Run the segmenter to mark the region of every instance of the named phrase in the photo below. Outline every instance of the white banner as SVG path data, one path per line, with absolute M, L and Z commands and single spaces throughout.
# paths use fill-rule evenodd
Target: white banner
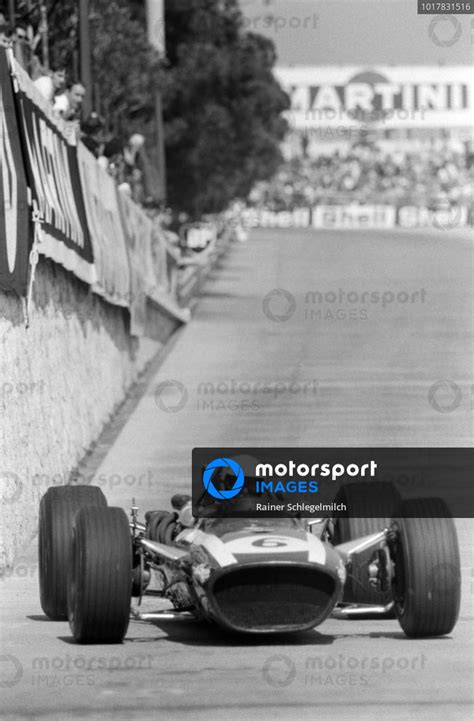
M 163 291 L 168 289 L 167 256 L 167 242 L 158 220 L 153 223 L 153 230 L 151 248 L 152 265 L 151 270 L 153 274 L 149 279 L 149 286 L 147 292 L 150 297 L 161 297 Z
M 239 216 L 240 223 L 245 228 L 259 227 L 280 228 L 302 228 L 311 226 L 311 208 L 297 208 L 292 210 L 274 211 L 261 208 L 246 208 Z
M 398 226 L 402 228 L 417 228 L 426 227 L 442 229 L 451 229 L 469 226 L 472 222 L 469 207 L 457 205 L 433 208 L 411 205 L 395 206 L 379 204 L 365 205 L 355 204 L 324 204 L 310 208 L 298 208 L 286 211 L 274 211 L 256 208 L 246 208 L 239 214 L 239 221 L 243 228 L 301 228 L 312 227 L 318 229 L 388 229 Z
M 87 220 L 92 241 L 97 278 L 93 290 L 104 297 L 110 303 L 126 307 L 130 306 L 130 273 L 124 233 L 120 214 L 115 180 L 98 164 L 96 158 L 79 142 L 78 149 L 79 168 L 86 210 Z
M 131 278 L 131 300 L 130 304 L 131 322 L 131 334 L 137 336 L 145 336 L 146 320 L 146 297 L 157 285 L 151 249 L 154 235 L 154 224 L 141 207 L 136 204 L 125 192 L 118 191 L 120 210 L 127 246 Z
M 396 223 L 396 207 L 387 205 L 355 205 L 319 205 L 313 209 L 312 218 L 312 224 L 314 228 L 323 229 L 380 229 L 393 228 Z
M 468 226 L 469 218 L 468 208 L 464 206 L 455 206 L 444 208 L 430 208 L 423 206 L 407 206 L 398 207 L 398 214 L 397 223 L 400 227 L 407 228 L 432 227 L 444 230 Z
M 345 127 L 360 124 L 374 123 L 388 129 L 407 128 L 449 128 L 470 127 L 473 123 L 474 93 L 474 75 L 469 66 L 410 66 L 363 68 L 352 66 L 325 66 L 319 67 L 280 67 L 275 70 L 275 75 L 291 98 L 291 108 L 287 115 L 291 127 L 295 130 L 326 127 Z

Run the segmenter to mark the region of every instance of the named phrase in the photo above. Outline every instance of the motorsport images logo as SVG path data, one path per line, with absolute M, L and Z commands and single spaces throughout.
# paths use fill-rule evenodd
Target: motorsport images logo
M 228 500 L 238 495 L 243 488 L 245 479 L 243 471 L 239 464 L 235 461 L 227 457 L 220 457 L 208 463 L 203 472 L 203 483 L 204 487 L 209 494 L 215 498 L 221 500 Z M 234 476 L 235 480 L 232 488 L 226 489 L 216 488 L 214 483 L 215 471 L 219 469 L 226 469 L 229 476 L 229 470 Z
M 23 675 L 23 666 L 17 657 L 9 654 L 0 655 L 0 688 L 11 688 L 17 684 L 21 679 Z
M 428 29 L 428 36 L 433 43 L 439 47 L 449 48 L 458 42 L 462 34 L 462 26 L 459 20 L 453 15 L 437 15 L 431 19 Z
M 293 316 L 296 310 L 296 299 L 289 291 L 280 288 L 276 288 L 267 293 L 262 302 L 262 307 L 264 315 L 270 320 L 277 323 L 285 322 Z
M 445 414 L 455 411 L 460 405 L 462 401 L 462 393 L 460 388 L 454 381 L 447 379 L 442 379 L 431 385 L 428 392 L 428 401 L 431 407 L 437 412 Z

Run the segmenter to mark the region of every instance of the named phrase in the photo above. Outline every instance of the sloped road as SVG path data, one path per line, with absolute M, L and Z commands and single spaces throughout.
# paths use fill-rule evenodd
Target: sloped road
M 472 436 L 472 264 L 470 243 L 441 231 L 433 234 L 256 231 L 248 243 L 234 246 L 206 284 L 192 323 L 178 336 L 140 400 L 117 418 L 83 471 L 102 486 L 111 504 L 128 508 L 133 495 L 141 509 L 167 508 L 172 493 L 189 489 L 192 446 L 417 446 L 470 445 Z M 8 719 L 211 719 L 217 721 L 240 719 L 280 720 L 327 718 L 333 719 L 464 720 L 471 717 L 473 564 L 471 521 L 457 520 L 463 564 L 463 600 L 459 622 L 451 638 L 407 641 L 395 621 L 327 621 L 317 630 L 297 637 L 253 642 L 227 638 L 205 626 L 183 622 L 147 624 L 132 621 L 124 645 L 81 647 L 72 644 L 68 624 L 48 622 L 43 615 L 38 600 L 35 543 L 28 549 L 2 587 L 1 717 Z

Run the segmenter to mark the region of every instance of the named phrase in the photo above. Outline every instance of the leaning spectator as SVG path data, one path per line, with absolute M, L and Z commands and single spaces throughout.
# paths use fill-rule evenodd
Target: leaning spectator
M 140 152 L 143 148 L 145 143 L 145 138 L 142 134 L 136 133 L 129 138 L 128 143 L 124 146 L 123 151 L 125 163 L 132 168 L 137 165 L 137 157 Z
M 29 67 L 28 67 L 31 51 L 28 38 L 26 26 L 20 23 L 17 23 L 12 39 L 14 47 L 14 52 L 15 58 L 22 67 L 29 73 Z
M 71 82 L 64 93 L 55 96 L 54 101 L 54 109 L 60 116 L 69 121 L 76 121 L 80 119 L 81 112 L 85 94 L 85 87 L 79 82 Z
M 123 157 L 123 144 L 118 137 L 113 137 L 104 145 L 103 156 L 98 157 L 99 162 L 104 168 L 104 162 L 107 162 L 107 169 L 110 175 L 116 180 L 117 184 L 123 183 L 125 179 L 124 169 L 125 165 Z
M 65 88 L 66 78 L 66 71 L 64 67 L 57 67 L 51 74 L 40 77 L 34 81 L 34 84 L 40 92 L 46 99 L 49 102 L 53 105 L 56 96 L 61 94 Z
M 103 135 L 105 124 L 104 120 L 97 112 L 93 111 L 81 125 L 82 136 L 81 138 L 84 145 L 98 158 L 103 155 L 104 145 Z

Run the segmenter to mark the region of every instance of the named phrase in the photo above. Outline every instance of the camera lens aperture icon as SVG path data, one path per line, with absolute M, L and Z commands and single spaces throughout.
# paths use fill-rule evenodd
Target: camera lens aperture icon
M 431 41 L 439 47 L 450 47 L 457 43 L 462 33 L 462 26 L 459 20 L 453 15 L 436 15 L 431 20 L 428 29 L 428 34 Z M 436 31 L 440 29 L 444 30 L 448 27 L 448 37 L 444 37 Z
M 262 669 L 263 677 L 266 683 L 276 688 L 283 688 L 288 686 L 295 680 L 296 674 L 296 668 L 294 663 L 287 655 L 275 655 L 266 659 Z
M 23 666 L 17 657 L 9 654 L 0 656 L 0 688 L 11 688 L 17 684 L 21 679 L 23 675 Z
M 185 407 L 188 399 L 188 392 L 184 384 L 177 380 L 171 379 L 159 383 L 155 390 L 154 395 L 156 405 L 163 411 L 167 413 L 176 413 Z
M 231 459 L 226 457 L 221 457 L 209 462 L 203 472 L 203 485 L 207 492 L 212 496 L 220 500 L 228 500 L 238 495 L 243 488 L 245 479 L 243 471 L 239 464 Z M 215 487 L 213 480 L 214 472 L 218 469 L 227 469 L 236 477 L 232 488 L 228 489 L 219 489 Z
M 440 413 L 450 413 L 458 408 L 462 401 L 462 393 L 460 388 L 453 380 L 439 380 L 430 387 L 428 393 L 428 402 L 433 409 Z
M 3 499 L 3 503 L 6 505 L 15 503 L 21 495 L 23 490 L 23 483 L 17 474 L 12 472 L 0 470 L 0 485 L 4 488 Z
M 262 304 L 264 315 L 269 319 L 274 322 L 280 323 L 289 320 L 294 314 L 296 310 L 296 298 L 288 291 L 277 287 L 265 295 Z

